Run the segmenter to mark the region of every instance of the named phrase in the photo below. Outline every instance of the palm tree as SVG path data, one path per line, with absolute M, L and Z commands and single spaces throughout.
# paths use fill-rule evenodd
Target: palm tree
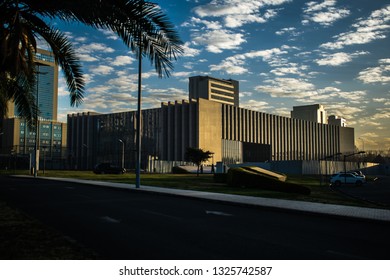
M 81 104 L 84 92 L 84 81 L 80 63 L 77 57 L 75 49 L 65 35 L 59 30 L 47 24 L 45 20 L 59 19 L 68 22 L 79 22 L 95 28 L 108 29 L 116 33 L 131 50 L 136 53 L 142 51 L 141 55 L 147 57 L 155 67 L 159 77 L 168 76 L 173 68 L 173 62 L 182 51 L 182 43 L 172 24 L 168 20 L 166 16 L 156 4 L 141 0 L 76 0 L 58 1 L 36 0 L 0 0 L 0 113 L 4 116 L 7 102 L 12 100 L 23 116 L 30 120 L 34 113 L 34 97 L 32 93 L 35 83 L 36 70 L 34 60 L 34 56 L 37 50 L 37 38 L 43 39 L 50 47 L 56 62 L 63 70 L 70 95 L 70 102 L 72 106 Z

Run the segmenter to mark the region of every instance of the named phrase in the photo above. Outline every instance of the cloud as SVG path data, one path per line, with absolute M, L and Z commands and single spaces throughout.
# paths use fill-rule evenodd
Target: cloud
M 322 54 L 323 58 L 315 60 L 316 63 L 321 66 L 339 66 L 352 61 L 352 59 L 358 56 L 368 54 L 368 52 L 357 52 L 349 54 L 344 52 L 337 52 L 339 53 L 327 54 Z
M 78 57 L 80 61 L 89 62 L 99 61 L 98 60 L 97 58 L 92 56 L 88 54 L 78 54 L 77 57 Z
M 135 61 L 137 60 L 132 57 L 128 56 L 117 56 L 113 62 L 112 61 L 111 65 L 116 66 L 122 66 L 131 64 Z
M 84 44 L 77 48 L 77 52 L 83 54 L 89 54 L 94 52 L 113 53 L 115 50 L 112 48 L 102 43 L 91 43 L 89 44 Z
M 295 63 L 290 63 L 283 67 L 278 67 L 270 71 L 272 73 L 277 76 L 295 75 L 304 76 L 308 76 L 302 72 L 308 69 L 308 67 L 306 66 L 300 66 Z
M 201 52 L 202 51 L 194 48 L 191 48 L 191 42 L 186 42 L 183 46 L 183 57 L 193 57 L 198 56 Z
M 335 7 L 337 1 L 333 0 L 326 0 L 320 3 L 312 1 L 305 4 L 307 6 L 304 10 L 304 20 L 302 20 L 302 24 L 306 25 L 310 23 L 310 22 L 314 22 L 324 26 L 330 26 L 336 21 L 346 17 L 350 14 L 350 10 L 343 8 Z
M 288 34 L 287 35 L 294 37 L 296 37 L 302 34 L 302 32 L 296 31 L 298 30 L 294 27 L 285 27 L 287 28 L 283 28 L 278 31 L 275 32 L 275 34 L 280 36 Z
M 270 109 L 273 107 L 271 106 L 270 106 L 268 102 L 255 100 L 253 99 L 249 99 L 251 100 L 241 102 L 240 100 L 240 107 L 249 109 L 262 112 L 267 111 L 265 110 Z
M 306 81 L 302 79 L 290 78 L 276 78 L 272 80 L 268 80 L 264 81 L 265 85 L 255 87 L 255 91 L 262 92 L 268 94 L 273 97 L 288 97 L 301 98 L 305 97 L 306 98 L 318 95 L 315 85 Z
M 361 81 L 366 84 L 379 83 L 384 84 L 388 84 L 390 81 L 390 59 L 383 59 L 379 60 L 379 65 L 380 66 L 367 68 L 359 72 L 357 79 Z
M 213 0 L 207 4 L 195 7 L 193 11 L 199 18 L 212 17 L 222 18 L 224 26 L 230 28 L 237 28 L 250 23 L 264 23 L 277 15 L 277 11 L 272 9 L 265 10 L 262 14 L 259 9 L 268 6 L 278 6 L 293 1 L 291 0 L 249 0 L 245 1 L 239 0 Z M 216 27 L 221 23 L 211 22 L 202 22 L 210 28 L 216 29 Z M 212 28 L 210 24 L 214 26 Z
M 255 51 L 251 51 L 246 53 L 236 55 L 229 57 L 224 60 L 219 64 L 214 64 L 210 65 L 210 71 L 223 71 L 227 73 L 236 75 L 241 74 L 247 73 L 250 71 L 245 67 L 245 63 L 247 59 L 251 59 L 262 58 L 262 60 L 272 65 L 278 65 L 280 60 L 280 55 L 287 54 L 288 52 L 280 48 L 273 48 L 271 49 Z
M 361 19 L 351 27 L 355 30 L 353 30 L 345 33 L 341 33 L 333 38 L 337 39 L 333 42 L 328 42 L 321 45 L 320 47 L 328 49 L 341 49 L 346 46 L 360 44 L 366 44 L 372 42 L 372 41 L 386 38 L 386 34 L 390 29 L 390 25 L 388 24 L 390 21 L 390 5 L 386 6 L 386 7 L 379 10 L 373 11 L 369 17 L 365 19 Z
M 92 67 L 91 66 L 90 70 L 93 74 L 98 75 L 106 75 L 111 73 L 114 69 L 113 67 L 104 65 L 98 65 L 100 66 Z
M 206 46 L 207 51 L 214 53 L 220 53 L 224 50 L 230 50 L 239 49 L 239 46 L 246 41 L 243 37 L 243 34 L 238 33 L 234 33 L 230 31 L 221 29 L 223 30 L 214 30 L 208 31 L 204 33 L 199 33 L 195 34 L 193 40 L 195 44 L 204 45 Z

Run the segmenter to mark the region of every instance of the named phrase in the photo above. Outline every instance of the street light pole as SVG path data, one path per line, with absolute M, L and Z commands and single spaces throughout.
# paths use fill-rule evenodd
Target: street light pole
M 137 108 L 136 131 L 136 188 L 140 188 L 140 179 L 141 157 L 141 106 L 142 84 L 142 50 L 143 52 L 142 45 L 142 27 L 140 24 L 139 29 L 139 44 L 138 49 L 139 47 L 138 60 L 138 97 Z M 143 2 L 141 0 L 140 5 L 141 12 L 142 14 Z
M 121 143 L 122 148 L 121 153 L 121 167 L 123 170 L 124 166 L 124 141 L 120 139 L 117 140 Z
M 360 154 L 364 154 L 366 152 L 364 151 L 359 151 L 361 152 L 351 153 L 353 154 L 344 155 L 343 160 L 344 158 L 344 182 L 346 185 L 346 158 L 354 155 Z

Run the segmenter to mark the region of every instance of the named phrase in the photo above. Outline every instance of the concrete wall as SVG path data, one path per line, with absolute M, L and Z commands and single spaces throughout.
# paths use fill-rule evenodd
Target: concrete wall
M 222 132 L 221 105 L 218 103 L 210 101 L 203 99 L 199 99 L 198 114 L 198 148 L 209 151 L 214 153 L 214 162 L 221 161 L 222 159 Z

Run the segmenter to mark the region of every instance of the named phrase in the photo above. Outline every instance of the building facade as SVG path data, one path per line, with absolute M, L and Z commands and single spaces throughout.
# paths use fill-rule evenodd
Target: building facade
M 327 114 L 323 106 L 324 105 L 317 104 L 313 105 L 293 106 L 293 111 L 291 111 L 291 118 L 309 121 L 318 123 L 322 124 L 326 124 L 327 122 Z
M 341 153 L 352 153 L 354 149 L 354 129 L 335 125 L 331 125 L 279 116 L 255 111 L 201 98 L 164 103 L 160 104 L 162 108 L 142 110 L 142 157 L 141 168 L 146 168 L 146 159 L 151 157 L 169 161 L 186 161 L 185 152 L 188 147 L 196 147 L 213 152 L 213 158 L 209 161 L 222 162 L 226 164 L 248 162 L 311 160 L 316 160 Z M 114 114 L 98 115 L 90 113 L 68 115 L 68 147 L 79 167 L 88 169 L 100 161 L 107 161 L 119 163 L 121 156 L 121 140 L 125 139 L 125 168 L 135 168 L 135 126 L 136 112 L 126 112 Z
M 196 99 L 200 98 L 210 100 L 221 103 L 235 106 L 239 107 L 239 82 L 235 80 L 229 79 L 230 80 L 219 79 L 207 76 L 194 76 L 189 78 L 189 99 Z

